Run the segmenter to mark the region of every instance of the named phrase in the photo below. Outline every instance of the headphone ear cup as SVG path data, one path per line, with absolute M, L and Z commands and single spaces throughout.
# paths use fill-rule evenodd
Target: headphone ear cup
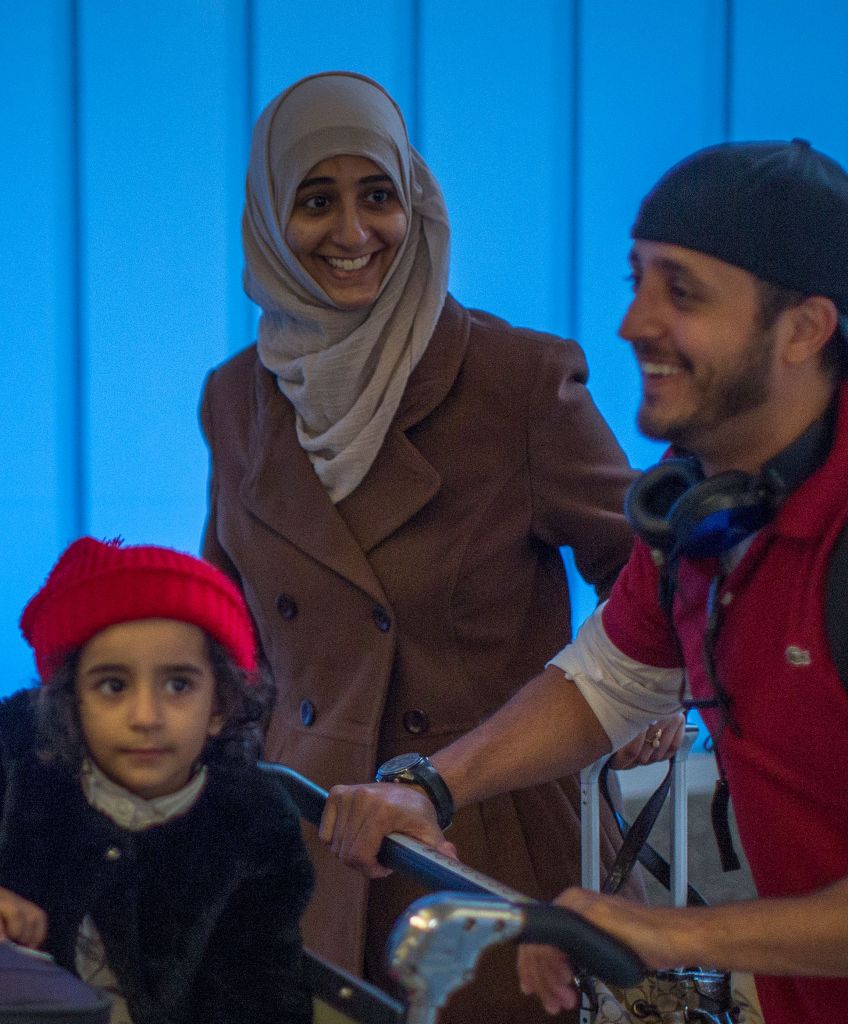
M 652 548 L 668 554 L 676 544 L 676 534 L 669 522 L 669 512 L 687 492 L 703 480 L 697 461 L 687 458 L 669 458 L 643 473 L 632 484 L 625 495 L 624 508 L 625 518 L 633 530 Z
M 740 471 L 729 471 L 703 480 L 679 498 L 668 514 L 668 527 L 673 537 L 675 552 L 696 559 L 716 556 L 728 550 L 766 524 L 774 515 L 775 503 L 763 487 L 759 478 Z

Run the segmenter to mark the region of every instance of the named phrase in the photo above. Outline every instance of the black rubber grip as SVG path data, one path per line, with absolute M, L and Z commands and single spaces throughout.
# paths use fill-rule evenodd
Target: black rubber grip
M 485 875 L 431 849 L 413 838 L 395 834 L 384 839 L 378 858 L 384 866 L 401 871 L 432 891 L 463 892 L 493 896 L 522 906 L 527 922 L 517 941 L 554 945 L 567 954 L 575 967 L 582 968 L 605 982 L 626 986 L 635 984 L 647 973 L 643 964 L 631 949 L 576 914 L 555 906 L 535 901 Z M 260 767 L 281 777 L 301 816 L 315 825 L 319 824 L 327 794 L 323 789 L 293 770 L 275 763 L 260 762 Z
M 631 948 L 590 923 L 579 915 L 561 907 L 536 901 L 524 907 L 526 925 L 515 941 L 521 943 L 534 943 L 555 946 L 568 955 L 574 967 L 584 969 L 605 982 L 626 987 L 637 984 L 647 973 L 646 967 Z

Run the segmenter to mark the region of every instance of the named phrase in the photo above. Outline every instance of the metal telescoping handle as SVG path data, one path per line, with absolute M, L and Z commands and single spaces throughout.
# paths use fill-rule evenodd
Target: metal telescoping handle
M 688 877 L 688 791 L 687 768 L 688 758 L 692 747 L 698 735 L 698 729 L 686 727 L 681 746 L 675 756 L 672 771 L 671 793 L 672 832 L 670 848 L 671 879 L 672 904 L 677 907 L 685 907 L 687 903 Z
M 581 821 L 581 884 L 584 889 L 600 892 L 600 793 L 599 780 L 600 774 L 607 757 L 595 761 L 580 771 Z
M 685 906 L 687 902 L 688 876 L 688 801 L 687 762 L 692 747 L 698 735 L 698 728 L 686 727 L 680 747 L 674 757 L 671 779 L 671 804 L 672 826 L 670 848 L 671 884 L 672 902 L 674 906 Z M 584 888 L 599 891 L 601 886 L 600 873 L 600 842 L 599 825 L 601 797 L 599 783 L 600 773 L 608 757 L 603 757 L 580 771 L 581 807 L 581 883 Z
M 535 942 L 556 945 L 568 954 L 573 964 L 612 984 L 633 985 L 645 974 L 644 965 L 631 949 L 570 911 L 539 902 L 406 836 L 393 833 L 384 840 L 378 858 L 384 866 L 401 871 L 431 890 L 451 890 L 454 894 L 461 893 L 487 897 L 486 906 L 493 906 L 492 897 L 516 906 L 509 911 L 522 914 L 520 934 L 513 936 L 502 935 L 498 941 L 514 938 L 518 941 Z M 302 816 L 315 825 L 319 824 L 327 794 L 325 790 L 291 769 L 279 764 L 260 762 L 260 767 L 281 777 Z

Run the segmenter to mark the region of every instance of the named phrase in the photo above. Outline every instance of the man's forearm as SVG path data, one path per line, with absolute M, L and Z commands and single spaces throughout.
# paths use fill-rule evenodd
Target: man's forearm
M 522 788 L 575 772 L 611 750 L 611 745 L 597 718 L 577 688 L 556 667 L 549 667 L 529 682 L 501 709 L 475 729 L 433 756 L 432 760 L 449 787 L 457 807 L 504 792 Z
M 709 962 L 719 967 L 765 974 L 803 976 L 845 976 L 848 971 L 848 880 L 843 879 L 831 887 L 809 895 L 782 899 L 766 899 L 689 911 L 681 916 L 678 942 L 682 943 L 683 962 Z
M 651 969 L 672 968 L 692 964 L 718 969 L 791 976 L 845 976 L 848 971 L 848 880 L 844 879 L 829 888 L 799 897 L 755 900 L 708 907 L 684 908 L 652 907 L 579 889 L 568 889 L 556 902 L 581 914 L 601 928 L 613 934 L 636 950 Z

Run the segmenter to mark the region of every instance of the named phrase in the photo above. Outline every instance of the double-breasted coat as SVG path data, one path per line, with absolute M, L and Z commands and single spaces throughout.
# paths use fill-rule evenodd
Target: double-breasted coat
M 569 639 L 570 605 L 560 546 L 572 547 L 580 573 L 603 593 L 630 551 L 630 537 L 622 516 L 623 493 L 633 477 L 624 456 L 588 394 L 585 358 L 577 343 L 512 327 L 488 314 L 467 310 L 449 296 L 424 356 L 409 379 L 402 402 L 374 464 L 356 490 L 333 506 L 296 438 L 294 410 L 251 346 L 209 374 L 200 413 L 211 456 L 210 505 L 202 553 L 233 576 L 243 589 L 276 681 L 277 699 L 267 734 L 265 754 L 327 786 L 371 780 L 380 761 L 403 751 L 433 753 L 498 708 Z M 579 879 L 579 806 L 576 780 L 566 779 L 461 809 L 449 834 L 465 862 L 531 895 L 548 898 Z M 371 977 L 392 921 L 420 892 L 400 877 L 369 883 L 325 852 L 307 827 L 317 873 L 316 891 L 303 924 L 306 945 L 358 972 L 366 954 Z M 510 1007 L 514 981 L 491 988 L 485 1007 L 473 996 L 475 1010 L 461 1019 L 530 1020 L 530 1002 Z

